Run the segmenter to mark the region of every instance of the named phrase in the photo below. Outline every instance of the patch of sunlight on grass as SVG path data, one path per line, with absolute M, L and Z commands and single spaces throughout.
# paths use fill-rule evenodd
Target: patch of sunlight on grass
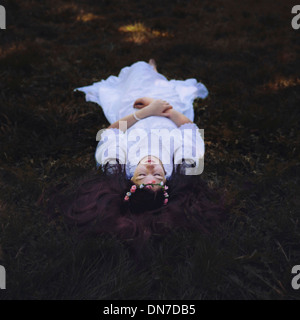
M 271 89 L 272 91 L 276 91 L 290 87 L 294 87 L 298 85 L 300 85 L 300 78 L 289 78 L 279 77 L 274 81 L 270 82 L 263 87 L 266 89 Z
M 100 19 L 104 19 L 104 17 L 99 15 L 96 15 L 92 13 L 86 13 L 82 11 L 81 11 L 79 15 L 76 18 L 77 21 L 88 22 L 94 20 Z
M 125 40 L 131 42 L 138 43 L 136 44 L 141 44 L 149 41 L 154 38 L 163 37 L 170 37 L 170 34 L 167 32 L 163 32 L 156 30 L 152 30 L 141 23 L 133 23 L 135 24 L 126 25 L 119 28 L 119 32 L 123 32 L 128 34 Z
M 133 24 L 120 27 L 119 30 L 125 32 L 147 32 L 147 28 L 141 23 L 137 23 Z

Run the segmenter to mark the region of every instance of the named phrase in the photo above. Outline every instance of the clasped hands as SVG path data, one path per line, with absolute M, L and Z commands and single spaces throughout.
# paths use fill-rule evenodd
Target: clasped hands
M 136 113 L 138 117 L 145 118 L 151 116 L 157 116 L 170 117 L 173 108 L 168 102 L 164 100 L 151 98 L 147 97 L 137 99 L 134 103 L 134 108 L 139 109 Z

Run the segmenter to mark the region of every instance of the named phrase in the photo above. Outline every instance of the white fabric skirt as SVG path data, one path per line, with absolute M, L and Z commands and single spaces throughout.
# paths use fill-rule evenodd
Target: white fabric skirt
M 178 110 L 186 116 L 192 121 L 194 121 L 194 116 L 193 101 L 197 98 L 204 98 L 208 95 L 208 91 L 206 87 L 195 79 L 179 80 L 169 80 L 161 74 L 155 71 L 151 65 L 143 61 L 139 61 L 128 67 L 124 67 L 120 72 L 118 76 L 109 76 L 106 80 L 102 80 L 91 85 L 75 89 L 86 93 L 86 101 L 91 101 L 100 105 L 107 119 L 111 124 L 137 110 L 132 107 L 136 99 L 144 97 L 149 97 L 166 100 L 172 105 L 174 109 Z M 164 119 L 161 117 L 154 117 L 159 121 Z

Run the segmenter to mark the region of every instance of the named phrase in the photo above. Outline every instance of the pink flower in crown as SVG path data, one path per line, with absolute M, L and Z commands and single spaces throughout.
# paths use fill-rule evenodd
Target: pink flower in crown
M 129 200 L 129 196 L 126 195 L 124 198 L 125 201 L 128 201 Z
M 167 190 L 168 190 L 168 186 L 165 185 L 164 189 Z
M 164 205 L 166 205 L 168 203 L 168 199 L 165 199 L 164 201 Z
M 130 190 L 131 193 L 134 193 L 136 190 L 137 189 L 136 185 L 133 185 Z
M 152 189 L 152 186 L 150 185 L 148 185 L 144 188 L 148 189 Z

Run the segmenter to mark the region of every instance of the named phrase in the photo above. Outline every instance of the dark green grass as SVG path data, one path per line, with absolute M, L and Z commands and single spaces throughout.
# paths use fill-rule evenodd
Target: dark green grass
M 280 299 L 300 299 L 300 294 L 291 285 L 293 265 L 300 264 L 299 191 L 299 32 L 291 28 L 291 9 L 294 3 L 269 1 L 128 1 L 20 1 L 11 0 L 4 3 L 7 13 L 7 30 L 1 30 L 0 77 L 0 262 L 7 269 L 7 290 L 0 290 L 0 298 L 7 299 Z M 108 125 L 99 105 L 85 102 L 84 95 L 73 93 L 73 89 L 118 73 L 123 66 L 154 57 L 158 64 L 158 69 L 170 79 L 196 78 L 207 86 L 210 94 L 206 100 L 195 100 L 195 122 L 205 130 L 206 151 L 203 177 L 212 187 L 226 191 L 226 202 L 232 205 L 228 221 L 209 235 L 187 233 L 179 230 L 163 238 L 152 238 L 137 261 L 133 259 L 127 244 L 107 235 L 79 241 L 75 230 L 67 230 L 62 221 L 49 222 L 43 213 L 48 189 L 62 182 L 72 183 L 95 167 L 94 154 L 96 143 L 96 132 Z M 121 31 L 121 27 L 142 23 L 145 28 L 134 33 Z

